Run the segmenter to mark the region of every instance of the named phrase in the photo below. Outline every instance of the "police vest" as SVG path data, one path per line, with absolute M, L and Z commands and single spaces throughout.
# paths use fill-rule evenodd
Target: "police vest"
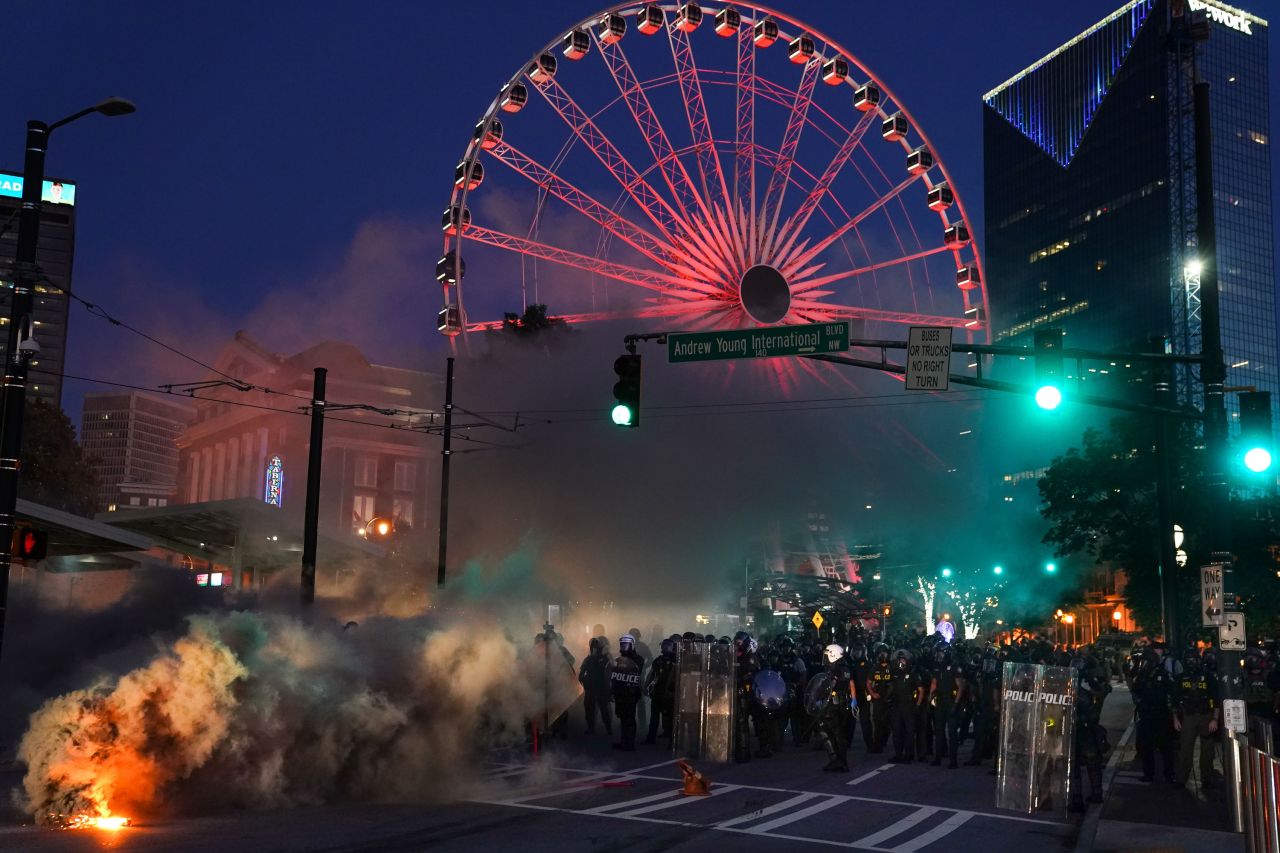
M 1207 676 L 1201 676 L 1194 678 L 1184 676 L 1181 682 L 1182 702 L 1186 711 L 1197 713 L 1213 710 L 1215 705 Z

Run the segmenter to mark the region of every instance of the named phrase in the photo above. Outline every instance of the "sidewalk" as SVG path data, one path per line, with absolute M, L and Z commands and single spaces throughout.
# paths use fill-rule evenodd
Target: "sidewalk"
M 1195 773 L 1184 789 L 1161 780 L 1161 768 L 1157 765 L 1157 782 L 1142 783 L 1140 763 L 1136 756 L 1132 701 L 1127 686 L 1113 683 L 1113 692 L 1104 706 L 1103 720 L 1114 747 L 1104 773 L 1105 802 L 1100 806 L 1090 808 L 1082 822 L 1076 851 L 1101 851 L 1107 853 L 1175 853 L 1210 850 L 1223 853 L 1245 853 L 1244 836 L 1231 832 L 1225 795 L 1220 788 L 1206 793 L 1200 789 Z

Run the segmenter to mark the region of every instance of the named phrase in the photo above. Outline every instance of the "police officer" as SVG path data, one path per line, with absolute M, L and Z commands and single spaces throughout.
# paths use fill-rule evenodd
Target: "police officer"
M 740 763 L 747 762 L 751 759 L 750 738 L 750 720 L 752 712 L 751 687 L 755 675 L 761 668 L 755 640 L 746 631 L 738 631 L 733 638 L 736 660 L 736 682 L 734 724 L 734 761 Z
M 619 655 L 614 661 L 610 669 L 610 677 L 616 714 L 620 720 L 621 740 L 614 748 L 626 751 L 634 751 L 637 731 L 637 707 L 642 695 L 641 678 L 645 661 L 635 650 L 633 637 L 628 633 L 619 638 Z
M 911 763 L 916 756 L 916 727 L 920 709 L 925 705 L 924 698 L 925 690 L 911 660 L 910 653 L 900 648 L 895 654 L 888 698 L 890 717 L 893 734 L 894 756 L 891 763 Z
M 1095 658 L 1078 655 L 1070 661 L 1075 685 L 1075 728 L 1072 746 L 1074 754 L 1071 770 L 1069 808 L 1074 811 L 1083 811 L 1085 807 L 1080 771 L 1082 764 L 1087 774 L 1091 791 L 1088 802 L 1094 804 L 1102 803 L 1102 746 L 1105 741 L 1105 732 L 1101 725 L 1100 718 L 1103 701 L 1111 689 L 1109 677 Z
M 934 755 L 933 766 L 939 766 L 944 755 L 948 757 L 951 770 L 958 767 L 959 738 L 964 706 L 968 700 L 968 689 L 963 667 L 955 661 L 951 648 L 944 641 L 935 648 L 935 673 L 931 681 L 929 693 L 934 725 Z
M 796 653 L 794 641 L 785 634 L 780 636 L 777 644 L 779 649 L 779 671 L 788 687 L 791 703 L 788 721 L 791 727 L 793 744 L 797 746 L 808 742 L 810 725 L 804 706 L 803 698 L 808 676 L 808 669 L 801 656 Z
M 1253 731 L 1253 718 L 1260 720 L 1262 725 L 1274 725 L 1276 713 L 1277 692 L 1275 688 L 1276 680 L 1273 673 L 1268 670 L 1266 656 L 1262 649 L 1251 646 L 1244 654 L 1244 698 L 1247 714 L 1250 719 L 1248 723 L 1250 735 Z
M 889 739 L 892 728 L 890 723 L 889 700 L 893 674 L 890 667 L 890 654 L 888 646 L 879 642 L 875 647 L 875 661 L 864 682 L 865 692 L 868 698 L 871 736 L 871 742 L 868 750 L 869 754 L 881 754 Z
M 915 732 L 915 755 L 918 760 L 923 761 L 933 756 L 934 742 L 932 723 L 933 719 L 932 708 L 929 701 L 929 692 L 934 674 L 933 655 L 928 651 L 938 643 L 943 641 L 940 634 L 936 633 L 925 640 L 915 656 L 915 672 L 920 685 L 921 693 L 920 700 L 916 707 Z
M 971 685 L 974 693 L 974 743 L 972 753 L 966 764 L 972 766 L 979 765 L 986 756 L 993 752 L 998 738 L 998 721 L 1002 664 L 999 658 L 999 652 L 994 645 L 988 645 L 983 652 Z
M 609 672 L 610 662 L 599 637 L 593 637 L 589 642 L 589 655 L 583 659 L 579 671 L 578 678 L 584 689 L 583 702 L 587 735 L 595 733 L 595 720 L 597 711 L 607 734 L 612 735 L 611 692 L 612 692 Z
M 844 648 L 837 644 L 830 644 L 825 647 L 824 656 L 826 663 L 824 671 L 824 683 L 829 693 L 818 714 L 816 722 L 818 732 L 829 759 L 823 771 L 834 772 L 848 772 L 847 754 L 849 743 L 848 733 L 852 716 L 850 702 L 853 695 L 852 674 L 844 656 Z
M 1175 685 L 1169 667 L 1163 664 L 1163 654 L 1158 654 L 1154 646 L 1164 646 L 1158 643 L 1144 653 L 1142 662 L 1134 678 L 1133 689 L 1137 712 L 1137 743 L 1143 762 L 1143 781 L 1152 782 L 1154 777 L 1155 757 L 1157 751 L 1161 754 L 1163 772 L 1168 781 L 1175 782 L 1173 724 Z
M 1173 722 L 1179 734 L 1178 743 L 1177 783 L 1184 787 L 1191 774 L 1194 743 L 1199 739 L 1199 769 L 1202 789 L 1208 790 L 1213 787 L 1214 738 L 1221 724 L 1219 686 L 1215 676 L 1205 671 L 1199 651 L 1193 648 L 1183 657 L 1184 668 L 1178 693 L 1178 714 Z
M 662 640 L 660 647 L 660 654 L 652 663 L 645 680 L 645 692 L 651 700 L 651 714 L 649 720 L 648 733 L 644 743 L 655 744 L 660 726 L 663 739 L 671 741 L 677 669 L 676 643 L 672 638 Z
M 865 642 L 859 640 L 852 645 L 848 655 L 857 707 L 857 723 L 861 726 L 864 743 L 869 754 L 873 751 L 873 741 L 871 717 L 871 700 L 867 690 L 867 684 L 874 668 L 869 660 Z

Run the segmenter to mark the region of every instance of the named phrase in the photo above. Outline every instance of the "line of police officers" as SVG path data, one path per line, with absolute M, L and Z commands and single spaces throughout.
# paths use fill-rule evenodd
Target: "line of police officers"
M 1077 698 L 1071 806 L 1080 810 L 1084 802 L 1081 772 L 1089 778 L 1089 802 L 1101 802 L 1101 765 L 1110 747 L 1101 720 L 1102 706 L 1111 689 L 1111 668 L 1087 646 L 1070 651 L 1023 639 L 1012 645 L 949 643 L 939 635 L 903 637 L 897 650 L 854 629 L 846 646 L 809 641 L 799 646 L 791 636 L 781 635 L 763 647 L 746 632 L 720 638 L 689 633 L 667 637 L 648 670 L 631 633 L 618 638 L 619 656 L 610 661 L 605 637 L 591 640 L 591 652 L 580 669 L 588 734 L 593 731 L 597 713 L 611 734 L 609 704 L 620 721 L 621 738 L 614 748 L 631 751 L 636 747 L 637 709 L 645 695 L 652 700 L 646 744 L 672 738 L 679 643 L 714 642 L 734 645 L 737 679 L 733 758 L 739 762 L 768 757 L 783 746 L 789 729 L 793 746 L 809 745 L 815 738 L 827 755 L 826 772 L 848 772 L 848 746 L 860 726 L 867 754 L 882 754 L 891 744 L 893 764 L 930 760 L 934 766 L 958 767 L 964 740 L 973 740 L 965 765 L 976 766 L 997 752 L 1004 661 L 1071 666 Z M 1137 722 L 1137 742 L 1145 781 L 1152 781 L 1157 754 L 1167 780 L 1184 786 L 1191 776 L 1193 749 L 1199 739 L 1199 776 L 1204 789 L 1214 787 L 1213 761 L 1222 721 L 1213 655 L 1189 649 L 1180 662 L 1168 656 L 1165 644 L 1158 642 L 1132 653 L 1125 675 L 1133 691 Z M 1255 647 L 1245 655 L 1248 713 L 1272 724 L 1280 715 L 1280 670 L 1268 666 L 1263 653 Z

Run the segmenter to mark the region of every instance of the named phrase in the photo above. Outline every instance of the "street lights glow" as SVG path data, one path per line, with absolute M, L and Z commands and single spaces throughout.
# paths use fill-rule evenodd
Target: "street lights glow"
M 1191 259 L 1185 266 L 1185 272 L 1188 278 L 1198 278 L 1202 273 L 1203 267 L 1202 262 L 1198 259 Z
M 952 570 L 948 567 L 944 567 L 941 571 L 941 576 L 944 578 L 950 578 L 952 575 Z
M 1057 565 L 1051 562 L 1045 564 L 1044 569 L 1046 573 L 1051 574 L 1056 573 Z
M 1002 566 L 997 565 L 993 569 L 993 574 L 999 576 L 1003 574 L 1004 570 Z
M 1123 612 L 1120 610 L 1115 610 L 1112 615 L 1112 619 L 1117 622 L 1123 621 Z
M 1035 401 L 1038 406 L 1045 410 L 1054 410 L 1059 407 L 1062 401 L 1062 393 L 1058 388 L 1052 385 L 1044 385 L 1037 389 L 1035 393 Z
M 1073 624 L 1075 620 L 1074 614 L 1068 613 L 1063 615 L 1062 621 L 1067 624 Z
M 1244 464 L 1251 472 L 1258 473 L 1262 473 L 1270 468 L 1272 463 L 1272 455 L 1266 448 L 1260 447 L 1254 447 L 1246 452 L 1244 456 Z

